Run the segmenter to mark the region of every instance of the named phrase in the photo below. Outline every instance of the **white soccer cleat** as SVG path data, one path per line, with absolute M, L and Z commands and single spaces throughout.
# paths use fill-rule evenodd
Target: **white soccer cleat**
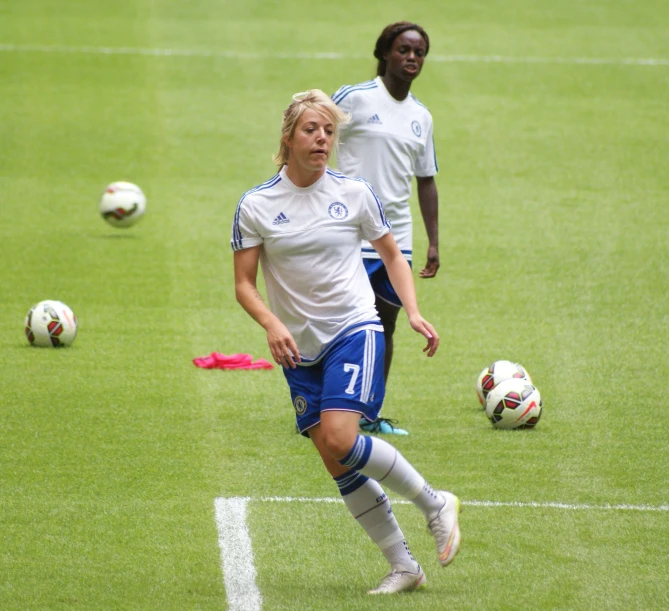
M 458 522 L 458 515 L 461 509 L 459 499 L 451 493 L 446 491 L 439 491 L 446 498 L 445 503 L 436 515 L 428 521 L 428 527 L 434 537 L 440 564 L 444 567 L 451 563 L 459 550 L 461 537 Z
M 377 594 L 392 594 L 407 591 L 415 590 L 426 585 L 426 578 L 422 569 L 418 566 L 418 572 L 414 573 L 406 571 L 398 571 L 394 569 L 387 575 L 383 579 L 377 588 L 369 591 L 368 594 L 376 595 Z

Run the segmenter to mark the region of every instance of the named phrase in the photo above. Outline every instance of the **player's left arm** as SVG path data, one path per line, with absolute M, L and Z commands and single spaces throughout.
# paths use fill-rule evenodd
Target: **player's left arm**
M 438 192 L 434 176 L 420 177 L 416 176 L 418 199 L 422 216 L 426 230 L 429 244 L 428 249 L 426 266 L 420 271 L 419 276 L 422 278 L 430 278 L 435 277 L 440 266 L 439 251 L 438 228 Z
M 427 356 L 433 356 L 439 346 L 439 337 L 433 326 L 422 317 L 418 308 L 414 281 L 411 268 L 398 247 L 391 233 L 387 233 L 380 238 L 370 242 L 380 256 L 386 268 L 390 280 L 408 316 L 410 324 L 413 329 L 427 338 L 428 342 L 423 351 L 427 352 Z

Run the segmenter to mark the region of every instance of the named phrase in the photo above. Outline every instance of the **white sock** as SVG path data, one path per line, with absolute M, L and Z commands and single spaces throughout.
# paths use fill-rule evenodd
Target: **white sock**
M 396 520 L 388 498 L 379 484 L 363 475 L 354 471 L 350 471 L 340 476 L 334 478 L 342 495 L 345 504 L 351 513 L 372 540 L 380 549 L 391 566 L 399 571 L 418 572 L 418 564 L 412 556 L 407 545 L 403 534 Z
M 369 436 L 358 435 L 353 447 L 344 459 L 338 462 L 343 465 L 355 470 L 385 485 L 393 491 L 410 500 L 427 516 L 431 516 L 443 506 L 445 499 L 439 494 L 435 492 L 413 466 L 392 445 L 381 439 Z
M 383 550 L 383 554 L 388 561 L 392 568 L 400 572 L 405 572 L 418 573 L 420 567 L 418 563 L 413 557 L 407 545 L 405 539 L 396 543 L 392 546 Z
M 443 495 L 436 491 L 426 482 L 424 482 L 423 488 L 417 497 L 413 501 L 424 513 L 428 519 L 432 519 L 444 505 L 446 501 Z

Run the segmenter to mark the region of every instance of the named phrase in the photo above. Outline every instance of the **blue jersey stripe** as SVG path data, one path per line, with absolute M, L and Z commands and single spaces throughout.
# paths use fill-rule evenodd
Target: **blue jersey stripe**
M 349 177 L 344 174 L 336 171 L 329 168 L 327 168 L 325 172 L 332 176 L 337 178 L 341 178 L 345 179 Z
M 376 88 L 378 88 L 378 84 L 374 81 L 370 81 L 352 86 L 345 86 L 341 87 L 338 91 L 333 94 L 332 99 L 337 105 L 350 94 L 356 91 L 369 90 Z
M 233 250 L 238 250 L 242 248 L 242 238 L 241 231 L 239 227 L 239 216 L 244 199 L 250 194 L 263 190 L 268 189 L 272 187 L 281 181 L 281 176 L 277 173 L 273 178 L 249 190 L 243 194 L 238 203 L 235 214 L 233 224 L 233 242 L 232 246 Z
M 363 91 L 372 90 L 379 87 L 376 83 L 373 82 L 368 85 L 364 86 L 357 86 L 353 87 L 337 96 L 337 99 L 332 99 L 336 104 L 340 104 L 349 94 L 359 91 Z
M 370 80 L 372 81 L 368 81 L 354 85 L 344 85 L 337 90 L 331 97 L 333 101 L 337 102 L 336 98 L 340 98 L 342 99 L 352 91 L 361 88 L 367 88 L 371 86 L 377 86 L 374 80 Z
M 364 247 L 360 250 L 364 253 L 374 253 L 377 251 L 373 248 L 368 248 Z M 412 251 L 411 249 L 407 250 L 404 250 L 400 249 L 400 252 L 405 255 L 412 255 Z
M 373 190 L 370 184 L 363 179 L 354 179 L 364 183 L 372 194 L 377 204 L 380 215 L 381 220 L 383 225 L 390 228 L 391 226 L 385 215 L 383 207 L 379 199 Z

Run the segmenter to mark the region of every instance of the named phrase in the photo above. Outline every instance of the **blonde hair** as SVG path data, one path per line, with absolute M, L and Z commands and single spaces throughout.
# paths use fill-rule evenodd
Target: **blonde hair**
M 282 126 L 279 152 L 274 157 L 275 164 L 280 168 L 288 163 L 290 151 L 286 141 L 293 137 L 298 120 L 307 108 L 316 111 L 330 120 L 334 127 L 334 134 L 335 150 L 338 142 L 339 127 L 350 121 L 350 115 L 344 112 L 322 91 L 317 88 L 303 92 L 294 94 L 291 103 L 284 112 Z

